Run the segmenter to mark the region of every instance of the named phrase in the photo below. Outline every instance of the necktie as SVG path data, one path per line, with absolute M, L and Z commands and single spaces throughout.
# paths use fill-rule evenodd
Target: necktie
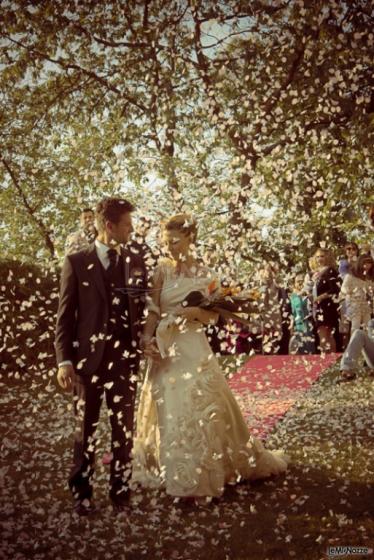
M 107 270 L 107 271 L 111 272 L 115 267 L 117 263 L 117 251 L 114 249 L 108 249 L 107 254 L 109 261 L 109 266 Z

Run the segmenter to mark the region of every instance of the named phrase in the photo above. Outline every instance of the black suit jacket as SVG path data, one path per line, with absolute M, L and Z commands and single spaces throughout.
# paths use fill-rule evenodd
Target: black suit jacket
M 317 279 L 315 287 L 317 296 L 326 293 L 330 294 L 331 297 L 321 301 L 316 305 L 315 312 L 317 326 L 325 325 L 337 328 L 339 318 L 338 313 L 339 313 L 338 309 L 339 305 L 338 300 L 341 284 L 341 280 L 337 270 L 332 267 L 327 267 Z
M 103 357 L 109 317 L 109 307 L 101 263 L 97 255 L 95 245 L 91 244 L 89 248 L 67 256 L 63 265 L 60 284 L 60 296 L 57 317 L 55 341 L 56 358 L 58 364 L 66 360 L 71 360 L 76 368 L 77 375 L 93 375 L 98 369 Z M 124 269 L 125 285 L 128 295 L 130 324 L 132 339 L 136 344 L 134 351 L 139 348 L 139 336 L 141 332 L 144 318 L 144 308 L 147 285 L 147 271 L 141 256 L 133 254 L 125 249 L 121 249 L 121 257 Z

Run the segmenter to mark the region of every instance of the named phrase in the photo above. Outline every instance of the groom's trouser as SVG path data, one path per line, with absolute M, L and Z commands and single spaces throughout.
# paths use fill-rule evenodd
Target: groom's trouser
M 95 454 L 95 434 L 98 423 L 102 401 L 105 394 L 111 427 L 111 450 L 113 454 L 110 469 L 110 496 L 114 502 L 125 498 L 131 473 L 131 454 L 133 442 L 134 410 L 136 391 L 136 382 L 134 378 L 138 368 L 138 358 L 125 358 L 122 353 L 126 351 L 130 352 L 129 345 L 114 348 L 112 343 L 107 343 L 101 365 L 96 374 L 91 378 L 77 375 L 74 387 L 75 436 L 74 449 L 74 462 L 69 481 L 69 486 L 73 493 L 74 497 L 79 499 L 92 498 L 92 485 L 91 481 L 94 470 Z

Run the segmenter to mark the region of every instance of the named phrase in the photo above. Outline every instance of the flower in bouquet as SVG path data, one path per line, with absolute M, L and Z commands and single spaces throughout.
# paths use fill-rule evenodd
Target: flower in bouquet
M 255 288 L 251 288 L 244 290 L 238 286 L 234 285 L 226 286 L 218 286 L 217 280 L 213 280 L 208 286 L 208 292 L 209 296 L 230 297 L 237 297 L 242 300 L 257 301 L 261 299 L 261 293 L 259 289 Z

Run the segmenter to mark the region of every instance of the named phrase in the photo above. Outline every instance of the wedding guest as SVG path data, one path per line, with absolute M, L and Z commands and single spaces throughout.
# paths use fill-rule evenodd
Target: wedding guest
M 314 255 L 308 258 L 308 270 L 305 275 L 304 280 L 303 287 L 303 291 L 307 296 L 313 312 L 313 288 L 314 284 L 313 277 L 314 273 L 316 273 L 318 269 L 318 265 L 316 259 Z M 314 318 L 312 313 L 312 317 L 314 328 L 314 345 L 317 353 L 318 351 L 319 339 Z
M 206 336 L 215 355 L 233 355 L 236 351 L 236 340 L 238 328 L 233 321 L 228 321 L 220 317 L 214 325 L 209 325 L 205 327 Z M 222 278 L 220 281 L 221 289 L 228 289 L 231 283 L 226 279 Z M 202 260 L 198 261 L 203 264 Z
M 249 328 L 248 326 L 240 324 L 241 323 L 236 323 L 237 330 L 236 345 L 236 354 L 249 354 L 251 350 L 251 340 Z
M 292 312 L 290 302 L 288 289 L 280 285 L 278 293 L 280 303 L 281 313 L 281 333 L 280 346 L 278 354 L 285 355 L 289 354 L 289 345 L 291 334 L 291 330 Z
M 313 293 L 313 284 L 314 286 L 313 278 L 313 274 L 317 271 L 318 267 L 315 256 L 311 256 L 308 260 L 309 269 L 306 273 L 304 279 L 303 286 L 303 290 L 311 301 L 312 301 Z
M 371 232 L 374 232 L 374 205 L 373 203 L 369 209 L 368 215 L 369 219 L 369 228 Z M 371 245 L 370 252 L 372 257 L 374 258 L 374 243 L 372 240 Z
M 366 328 L 373 312 L 374 273 L 374 259 L 369 255 L 361 255 L 358 259 L 356 266 L 352 267 L 351 272 L 345 276 L 341 289 L 341 297 L 345 299 L 346 305 L 346 312 L 348 317 L 351 322 L 351 328 L 352 332 L 357 329 Z
M 270 264 L 265 264 L 258 273 L 259 283 L 259 290 L 261 294 L 261 298 L 259 306 L 259 310 L 261 319 L 262 339 L 262 349 L 264 354 L 275 354 L 279 348 L 279 343 L 281 336 L 281 314 L 278 296 L 278 288 L 275 282 L 275 268 Z
M 373 229 L 374 231 L 374 204 L 372 204 L 369 209 L 368 214 L 369 219 L 371 227 L 371 229 Z
M 278 270 L 274 264 L 266 263 L 260 271 L 259 276 L 261 298 L 261 302 L 259 306 L 262 322 L 263 350 L 264 354 L 273 354 L 277 353 L 284 354 L 288 354 L 290 308 L 286 289 L 278 285 L 276 274 Z
M 348 242 L 344 248 L 344 257 L 339 262 L 339 273 L 342 280 L 350 271 L 357 261 L 359 253 L 359 246 L 354 242 Z M 349 340 L 351 329 L 351 325 L 347 313 L 347 305 L 345 300 L 341 301 L 339 320 L 339 332 L 342 345 L 342 349 L 345 349 Z
M 251 309 L 247 317 L 248 321 L 247 325 L 241 325 L 239 335 L 237 339 L 237 353 L 260 354 L 263 352 L 263 335 L 262 337 L 263 326 L 261 313 L 262 303 L 262 294 L 258 287 L 257 279 L 254 277 L 250 283 L 246 287 L 246 291 L 251 300 Z
M 317 330 L 319 341 L 320 351 L 325 353 L 336 352 L 337 345 L 335 340 L 338 333 L 339 310 L 338 299 L 340 288 L 340 281 L 338 273 L 332 253 L 328 249 L 320 248 L 314 254 L 316 261 L 317 270 L 313 275 L 313 315 Z
M 253 301 L 253 311 L 249 315 L 249 324 L 246 326 L 242 325 L 238 326 L 239 333 L 236 342 L 236 354 L 249 354 L 253 353 L 260 354 L 262 353 L 262 323 L 261 316 L 259 312 L 259 301 Z
M 374 244 L 373 240 L 374 238 L 374 234 L 370 242 L 366 242 L 361 245 L 361 253 L 364 254 L 372 256 L 374 259 Z M 374 232 L 374 204 L 369 207 L 368 215 L 368 228 L 372 235 Z
M 80 215 L 80 228 L 76 231 L 70 234 L 67 238 L 65 246 L 65 256 L 78 252 L 89 247 L 94 241 L 97 236 L 97 231 L 95 225 L 94 226 L 95 216 L 94 211 L 90 208 L 84 208 Z
M 312 317 L 312 307 L 309 299 L 303 290 L 304 278 L 304 274 L 296 274 L 294 281 L 294 287 L 290 296 L 290 300 L 292 315 L 291 330 L 292 334 L 289 347 L 289 354 L 311 354 L 315 353 L 315 344 L 314 327 Z
M 344 280 L 345 275 L 349 273 L 352 267 L 357 261 L 359 254 L 359 249 L 358 245 L 354 242 L 350 242 L 345 245 L 344 250 L 344 256 L 339 262 L 339 273 L 342 279 Z
M 370 243 L 363 243 L 361 246 L 361 254 L 367 256 L 371 256 L 372 254 L 372 249 Z
M 352 335 L 349 343 L 342 357 L 340 367 L 341 374 L 337 381 L 338 383 L 350 381 L 356 378 L 355 370 L 357 367 L 359 358 L 362 352 L 367 365 L 371 370 L 371 375 L 374 375 L 374 320 L 371 320 L 368 325 L 368 332 L 361 330 L 355 330 Z
M 228 350 L 230 345 L 228 342 L 228 334 L 226 322 L 223 318 L 219 318 L 216 324 L 207 326 L 205 330 L 206 332 L 207 338 L 213 352 L 216 356 L 221 355 L 226 355 L 230 353 Z

